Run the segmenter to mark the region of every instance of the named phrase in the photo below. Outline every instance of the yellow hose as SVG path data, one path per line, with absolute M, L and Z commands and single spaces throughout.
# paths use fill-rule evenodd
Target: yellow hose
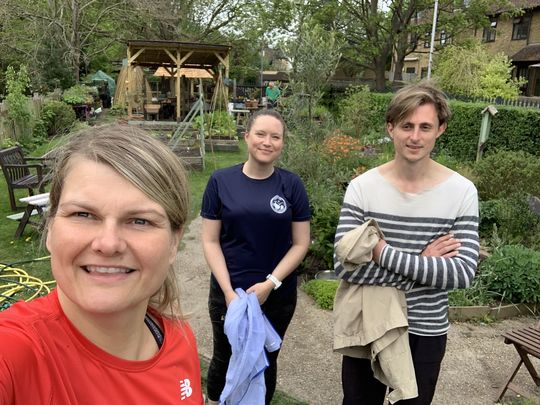
M 24 300 L 29 301 L 39 296 L 48 294 L 50 291 L 50 287 L 57 283 L 53 280 L 49 281 L 44 281 L 36 277 L 29 274 L 23 269 L 9 265 L 0 265 L 0 310 L 8 308 L 10 303 L 16 301 L 15 296 L 20 293 L 25 292 L 31 292 L 31 295 Z M 32 260 L 33 261 L 47 260 L 51 257 L 48 256 Z

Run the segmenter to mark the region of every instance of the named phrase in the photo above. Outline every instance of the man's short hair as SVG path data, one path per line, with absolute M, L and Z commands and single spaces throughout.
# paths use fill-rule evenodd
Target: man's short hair
M 420 106 L 427 104 L 433 104 L 437 113 L 439 122 L 439 126 L 448 122 L 451 114 L 447 99 L 443 92 L 430 81 L 421 81 L 421 82 L 405 86 L 396 93 L 389 105 L 385 115 L 386 122 L 394 125 L 404 120 L 416 110 Z

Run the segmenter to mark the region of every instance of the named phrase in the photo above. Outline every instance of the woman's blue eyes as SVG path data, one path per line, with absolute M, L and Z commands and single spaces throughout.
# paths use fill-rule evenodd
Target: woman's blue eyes
M 133 223 L 133 224 L 142 226 L 145 225 L 150 225 L 151 223 L 149 220 L 141 218 L 134 218 L 129 220 L 129 222 Z M 84 212 L 80 211 L 81 212 L 74 212 L 72 215 L 76 217 L 83 218 L 92 218 L 92 214 L 88 212 Z

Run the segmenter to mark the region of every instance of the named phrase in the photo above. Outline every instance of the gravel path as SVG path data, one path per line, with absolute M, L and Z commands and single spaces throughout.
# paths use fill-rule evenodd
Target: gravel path
M 491 325 L 467 323 L 453 323 L 449 335 L 447 350 L 433 405 L 484 405 L 492 404 L 507 376 L 517 362 L 517 354 L 513 348 L 503 343 L 501 333 L 508 330 L 534 324 L 536 319 L 527 317 L 499 322 Z M 298 399 L 313 405 L 336 405 L 341 403 L 340 369 L 340 357 L 332 352 L 332 312 L 318 309 L 309 296 L 299 290 L 299 300 L 295 315 L 285 338 L 279 361 L 278 376 L 278 389 Z M 211 328 L 207 308 L 209 272 L 204 259 L 200 239 L 201 218 L 197 217 L 191 224 L 184 237 L 183 245 L 179 254 L 184 311 L 192 313 L 190 321 L 196 335 L 201 355 L 210 359 L 212 348 Z M 540 396 L 540 390 L 523 370 L 515 380 Z M 540 362 L 535 359 L 534 363 L 540 371 Z

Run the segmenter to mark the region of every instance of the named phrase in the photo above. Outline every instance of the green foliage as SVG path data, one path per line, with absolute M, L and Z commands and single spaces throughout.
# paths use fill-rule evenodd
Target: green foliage
M 468 46 L 451 45 L 443 49 L 437 56 L 433 76 L 435 81 L 446 91 L 455 95 L 478 97 L 502 97 L 506 99 L 515 99 L 519 94 L 519 89 L 525 81 L 512 78 L 512 65 L 507 56 L 502 53 L 494 55 L 489 54 L 481 44 L 473 44 Z
M 540 250 L 540 215 L 533 212 L 529 208 L 527 195 L 515 194 L 509 197 L 490 200 L 480 202 L 480 220 L 479 233 L 481 238 L 489 240 L 491 239 L 492 243 L 521 244 L 528 247 Z
M 338 281 L 334 280 L 323 280 L 313 279 L 303 284 L 302 288 L 307 294 L 313 298 L 318 306 L 323 309 L 332 310 L 335 295 L 338 285 Z
M 536 251 L 519 245 L 507 245 L 495 250 L 492 255 L 482 262 L 481 267 L 481 273 L 485 284 L 488 290 L 504 298 L 504 301 L 511 303 L 525 303 L 536 304 L 540 303 L 540 251 Z
M 375 102 L 373 94 L 370 91 L 368 85 L 356 86 L 349 87 L 346 91 L 345 96 L 340 103 L 340 116 L 344 131 L 353 135 L 362 137 L 363 138 L 371 132 L 376 131 L 381 132 L 384 127 L 384 120 L 380 120 L 381 112 L 380 110 L 381 104 Z M 364 144 L 368 143 L 364 141 Z
M 305 22 L 301 27 L 298 37 L 290 40 L 284 47 L 293 64 L 293 69 L 289 76 L 292 95 L 281 100 L 285 107 L 288 120 L 305 120 L 299 114 L 311 108 L 312 113 L 323 96 L 323 91 L 334 72 L 341 57 L 340 49 L 341 45 L 335 32 L 330 31 L 315 23 Z
M 84 85 L 77 84 L 64 91 L 63 97 L 63 101 L 69 104 L 73 105 L 88 104 L 92 104 L 94 100 L 94 94 L 96 94 L 96 90 L 91 87 Z
M 304 182 L 309 198 L 312 209 L 311 232 L 312 241 L 304 269 L 311 271 L 332 268 L 333 256 L 333 244 L 336 227 L 344 192 L 343 183 L 348 181 L 352 175 L 352 170 L 348 173 L 343 170 L 337 170 L 323 151 L 320 143 L 316 139 L 300 138 L 294 132 L 287 137 L 286 146 L 281 159 L 282 166 L 298 174 Z
M 540 133 L 538 129 L 540 125 L 540 110 L 502 106 L 497 106 L 498 114 L 492 119 L 490 135 L 485 145 L 484 154 L 486 156 L 499 150 L 518 151 L 522 150 L 540 157 Z M 453 114 L 446 131 L 437 141 L 437 151 L 444 151 L 451 156 L 464 162 L 475 161 L 481 122 L 481 112 L 487 105 L 483 103 L 469 103 L 458 101 L 450 101 L 450 106 Z
M 224 111 L 213 111 L 215 112 L 204 113 L 202 119 L 200 115 L 197 115 L 193 122 L 193 127 L 199 130 L 204 122 L 204 127 L 205 137 L 226 137 L 230 139 L 237 139 L 237 129 L 233 116 Z
M 76 116 L 72 107 L 66 103 L 60 101 L 52 100 L 45 103 L 41 111 L 40 117 L 36 123 L 34 129 L 34 135 L 40 136 L 45 138 L 47 137 L 51 137 L 67 133 L 72 128 L 76 121 Z
M 341 202 L 334 199 L 322 198 L 311 190 L 312 219 L 311 226 L 312 243 L 310 246 L 311 253 L 321 260 L 325 268 L 333 268 L 333 259 L 334 239 L 340 212 Z
M 540 157 L 521 151 L 501 151 L 487 156 L 474 165 L 474 173 L 476 180 L 476 184 L 481 200 L 487 200 L 511 196 L 516 193 L 522 193 L 532 195 L 540 196 Z
M 28 99 L 25 94 L 28 88 L 29 88 L 30 80 L 27 69 L 25 65 L 21 65 L 18 71 L 15 71 L 14 66 L 8 66 L 6 73 L 6 85 L 7 95 L 6 100 L 8 107 L 8 117 L 16 122 L 27 120 L 30 118 L 30 112 L 28 108 Z

